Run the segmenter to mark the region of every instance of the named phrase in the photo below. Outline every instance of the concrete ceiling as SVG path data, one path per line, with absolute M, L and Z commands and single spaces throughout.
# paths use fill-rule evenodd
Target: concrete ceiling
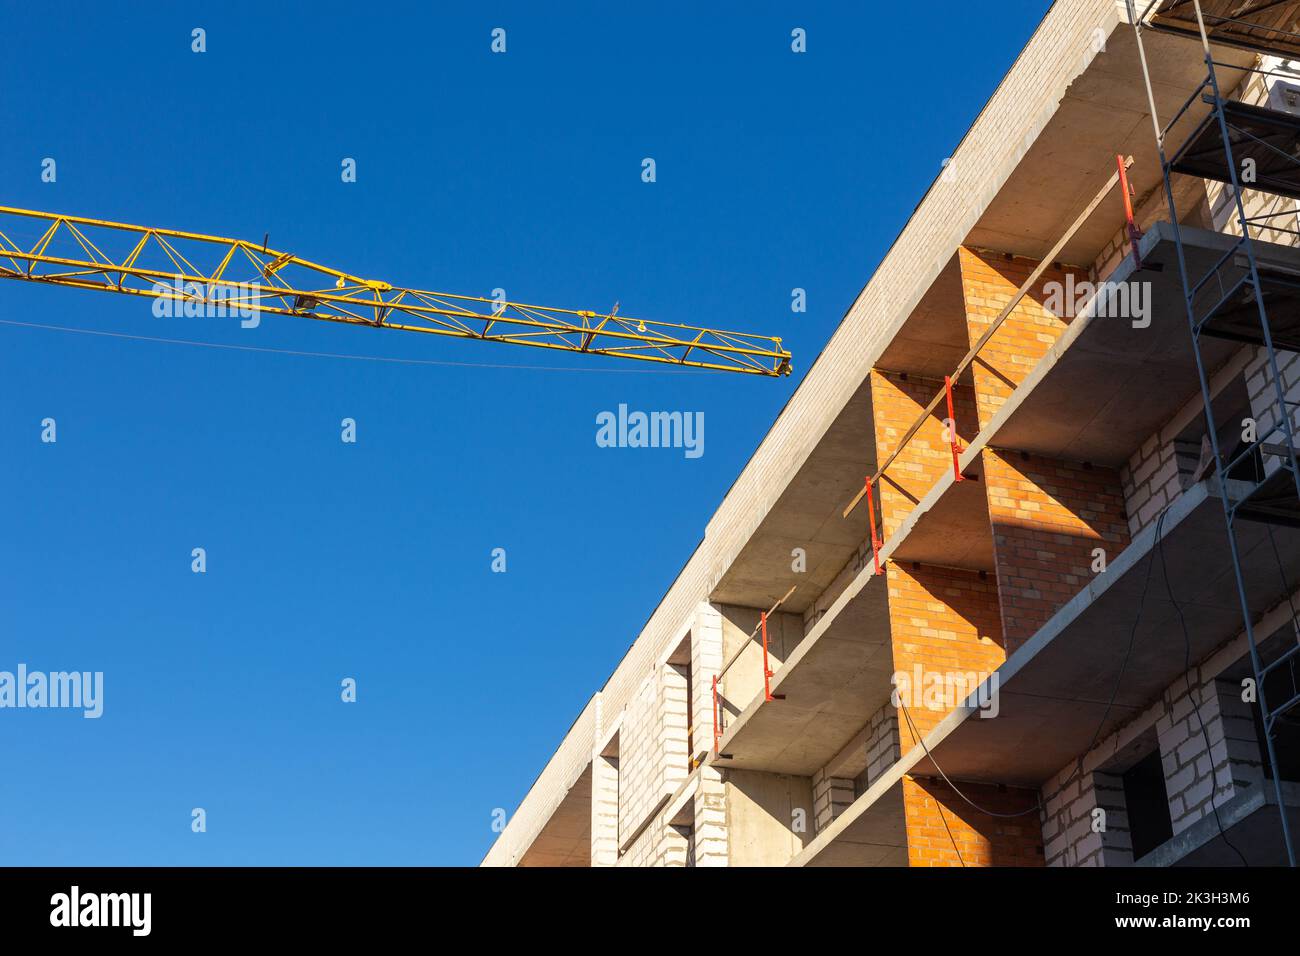
M 853 815 L 844 827 L 821 847 L 811 847 L 806 859 L 800 861 L 801 865 L 823 867 L 868 866 L 883 867 L 902 867 L 908 865 L 903 789 L 901 784 L 896 784 L 864 808 L 863 812 Z
M 588 867 L 590 862 L 591 783 L 592 771 L 590 763 L 523 856 L 518 865 L 526 867 Z
M 1168 422 L 1199 389 L 1172 228 L 1161 222 L 1140 243 L 1144 268 L 1136 273 L 1129 258 L 1113 274 L 1116 284 L 1142 283 L 1151 325 L 1136 329 L 1129 317 L 1077 316 L 989 425 L 992 445 L 1061 459 L 1117 467 L 1124 464 L 1143 441 Z M 1234 240 L 1222 234 L 1185 227 L 1181 230 L 1190 275 L 1202 276 L 1229 250 Z M 1241 344 L 1203 336 L 1200 348 L 1209 373 L 1238 351 Z M 1263 257 L 1291 262 L 1300 270 L 1300 250 L 1257 242 Z M 1245 273 L 1243 268 L 1228 263 L 1220 273 Z
M 969 350 L 970 344 L 958 257 L 954 254 L 913 311 L 899 333 L 889 343 L 876 364 L 877 368 L 941 380 L 953 371 Z
M 890 559 L 902 563 L 914 563 L 982 571 L 995 571 L 993 536 L 984 484 L 982 458 L 976 454 L 962 469 L 963 481 L 957 482 L 952 472 L 947 471 L 905 519 L 897 534 L 897 543 L 887 552 Z
M 729 725 L 720 742 L 721 757 L 709 757 L 713 765 L 808 776 L 825 765 L 841 751 L 888 698 L 893 665 L 889 629 L 885 577 L 868 574 L 858 576 L 776 674 L 771 687 L 773 695 L 785 695 L 783 700 L 764 701 L 761 695 Z
M 1135 157 L 1129 178 L 1139 198 L 1161 187 L 1163 180 L 1139 57 L 1132 28 L 1121 23 L 1086 69 L 1068 88 L 1063 100 L 967 238 L 966 244 L 1034 258 L 1044 257 L 1116 170 L 1116 154 Z M 1149 33 L 1144 38 L 1156 104 L 1162 123 L 1168 123 L 1203 79 L 1205 68 L 1196 44 L 1184 38 Z M 1124 219 L 1117 191 L 1078 231 L 1056 260 L 1088 267 L 1120 229 Z M 1220 85 L 1230 91 L 1244 74 L 1230 67 L 1253 64 L 1254 55 L 1224 48 L 1216 51 L 1216 59 L 1230 66 L 1219 71 Z M 1190 132 L 1209 109 L 1198 101 L 1173 130 L 1173 139 Z
M 869 383 L 865 381 L 831 425 L 811 455 L 785 488 L 739 554 L 723 574 L 709 597 L 713 602 L 766 609 L 792 586 L 798 588 L 782 609 L 799 614 L 832 583 L 868 535 L 866 508 L 857 509 L 846 519 L 840 513 L 876 466 Z M 792 569 L 792 549 L 805 548 L 808 568 L 800 574 Z

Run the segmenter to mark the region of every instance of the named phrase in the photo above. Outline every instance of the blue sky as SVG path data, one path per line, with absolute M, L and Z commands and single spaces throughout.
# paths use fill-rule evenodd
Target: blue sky
M 430 4 L 280 3 L 88 5 L 54 15 L 40 5 L 8 3 L 0 39 L 0 204 L 251 238 L 348 271 L 408 286 L 605 311 L 783 336 L 796 370 L 788 380 L 654 370 L 655 366 L 273 317 L 248 330 L 229 319 L 155 319 L 144 300 L 0 282 L 0 319 L 237 345 L 466 364 L 408 365 L 169 345 L 0 324 L 0 669 L 104 671 L 103 718 L 62 710 L 0 710 L 0 864 L 476 864 L 492 841 L 492 809 L 513 810 L 585 702 L 609 675 L 696 544 L 716 506 L 1045 11 L 1045 0 L 1014 0 L 970 14 L 964 2 L 914 8 L 872 4 Z M 596 447 L 596 414 L 619 407 L 704 412 L 706 453 Z M 790 312 L 791 288 L 807 289 L 808 312 Z M 507 54 L 489 52 L 492 28 L 507 30 Z M 808 53 L 790 52 L 792 28 L 807 29 Z M 207 549 L 208 573 L 191 573 L 192 548 Z M 342 678 L 356 678 L 358 702 L 340 702 Z M 340 441 L 341 418 L 357 420 L 358 442 Z M 57 444 L 40 442 L 43 418 L 57 420 Z M 193 807 L 207 810 L 207 833 L 190 832 Z M 341 182 L 342 158 L 356 158 L 357 183 Z M 207 30 L 207 53 L 191 52 L 192 28 Z M 495 547 L 507 549 L 508 572 L 490 572 Z M 656 159 L 657 183 L 641 182 L 642 158 Z M 44 158 L 57 160 L 57 182 L 40 181 Z

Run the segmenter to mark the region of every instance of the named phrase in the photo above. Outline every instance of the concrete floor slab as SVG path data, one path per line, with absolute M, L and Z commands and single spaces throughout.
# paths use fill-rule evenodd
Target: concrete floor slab
M 823 847 L 798 865 L 822 867 L 867 866 L 878 867 L 904 867 L 908 865 L 904 809 L 901 783 L 894 785 L 870 805 L 868 812 L 857 815 Z
M 1122 466 L 1143 441 L 1171 419 L 1199 389 L 1172 228 L 1163 221 L 1147 232 L 1141 243 L 1143 269 L 1136 271 L 1131 258 L 1124 260 L 1108 280 L 1118 285 L 1143 284 L 1142 298 L 1149 306 L 1150 325 L 1136 328 L 1130 318 L 1088 314 L 1076 318 L 972 445 L 985 443 L 1051 457 L 1112 467 Z M 1196 276 L 1206 273 L 1233 246 L 1233 237 L 1185 226 L 1181 231 L 1190 274 Z M 1241 348 L 1238 343 L 1204 337 L 1201 352 L 1210 373 Z M 1267 243 L 1256 243 L 1261 255 L 1300 270 L 1300 250 Z
M 1282 837 L 1280 817 L 1272 780 L 1263 785 L 1252 787 L 1218 808 L 1218 820 L 1210 814 L 1136 861 L 1135 865 L 1145 867 L 1242 866 L 1242 856 L 1249 866 L 1287 866 L 1287 859 Z M 1284 784 L 1288 823 L 1294 833 L 1300 832 L 1300 785 Z
M 1048 252 L 1067 226 L 1115 172 L 1115 154 L 1130 155 L 1136 160 L 1128 175 L 1138 197 L 1161 188 L 1162 172 L 1154 141 L 1146 92 L 1132 28 L 1121 23 L 1106 39 L 1105 47 L 1069 85 L 1050 119 L 979 218 L 966 244 L 1039 259 Z M 1187 39 L 1150 33 L 1145 38 L 1156 106 L 1167 123 L 1204 77 L 1204 63 Z M 1097 214 L 1080 229 L 1056 258 L 1065 263 L 1085 265 L 1113 238 L 1115 218 Z M 1253 65 L 1254 55 L 1225 48 L 1216 51 L 1222 85 L 1231 90 L 1243 75 L 1236 67 Z M 1184 120 L 1188 133 L 1209 109 L 1199 102 L 1191 105 Z M 1118 208 L 1118 193 L 1111 200 Z
M 790 861 L 789 866 L 908 866 L 904 801 L 902 780 L 923 753 L 921 747 L 914 747 L 878 778 Z
M 875 471 L 874 433 L 871 422 L 870 387 L 865 383 L 838 416 L 819 445 L 786 486 L 742 549 L 721 572 L 709 598 L 716 603 L 766 608 L 791 587 L 797 588 L 783 608 L 799 614 L 835 580 L 868 534 L 865 508 L 844 520 L 840 512 L 843 506 L 862 486 L 864 476 Z M 807 557 L 807 570 L 798 573 L 792 569 L 792 549 L 803 548 Z
M 882 554 L 895 561 L 988 571 L 994 570 L 993 538 L 983 478 L 982 459 L 976 454 L 966 459 L 962 471 L 963 480 L 958 482 L 953 472 L 946 472 L 910 514 Z
M 973 706 L 962 707 L 945 718 L 926 739 L 934 758 L 918 762 L 918 773 L 936 774 L 935 761 L 952 779 L 1036 787 L 1155 700 L 1186 669 L 1242 629 L 1241 612 L 1232 566 L 1226 554 L 1222 506 L 1210 482 L 1194 486 L 1170 508 L 1161 533 L 1169 580 L 1177 605 L 1170 601 L 1153 525 L 1147 528 L 1091 584 L 1064 607 L 997 671 L 999 711 L 993 719 L 980 718 Z M 1286 597 L 1268 525 L 1242 521 L 1237 535 L 1252 609 L 1260 614 Z M 1300 567 L 1300 530 L 1272 526 L 1271 531 L 1289 580 L 1295 581 Z
M 834 758 L 888 697 L 893 669 L 884 577 L 867 574 L 856 578 L 773 677 L 771 688 L 774 695 L 785 695 L 783 700 L 764 701 L 761 694 L 727 725 L 719 747 L 721 756 L 708 757 L 713 765 L 808 776 Z
M 550 817 L 518 863 L 521 867 L 590 867 L 591 845 L 591 768 L 589 764 L 556 810 Z

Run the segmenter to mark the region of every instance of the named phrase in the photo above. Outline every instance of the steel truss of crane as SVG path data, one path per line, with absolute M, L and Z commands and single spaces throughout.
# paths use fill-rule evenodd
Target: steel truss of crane
M 0 206 L 0 277 L 60 286 L 149 297 L 190 307 L 227 310 L 216 314 L 265 313 L 622 358 L 695 368 L 776 377 L 790 374 L 790 355 L 779 338 L 646 320 L 618 314 L 617 305 L 608 312 L 563 309 L 488 298 L 417 290 L 365 279 L 253 242 L 194 233 Z M 35 222 L 37 228 L 30 245 L 22 246 L 14 239 Z
M 1139 15 L 1134 0 L 1127 0 L 1129 18 L 1134 28 L 1159 154 L 1193 347 L 1225 518 L 1229 551 L 1239 597 L 1288 862 L 1297 863 L 1275 743 L 1277 722 L 1300 704 L 1295 681 L 1300 642 L 1265 664 L 1258 645 L 1237 538 L 1237 523 L 1246 520 L 1300 527 L 1300 464 L 1297 460 L 1294 418 L 1300 403 L 1289 399 L 1278 367 L 1277 350 L 1300 351 L 1300 276 L 1275 271 L 1257 259 L 1254 233 L 1262 229 L 1300 234 L 1277 223 L 1282 215 L 1297 216 L 1296 211 L 1249 216 L 1242 195 L 1242 186 L 1300 200 L 1300 120 L 1290 114 L 1224 99 L 1211 41 L 1258 53 L 1284 55 L 1288 49 L 1300 49 L 1300 36 L 1281 29 L 1277 22 L 1253 23 L 1246 19 L 1251 4 L 1235 4 L 1233 17 L 1204 12 L 1201 0 L 1152 0 Z M 1220 446 L 1209 379 L 1200 343 L 1207 337 L 1250 343 L 1263 350 L 1274 395 L 1255 440 L 1226 458 Z M 1222 182 L 1230 192 L 1240 236 L 1204 275 L 1189 275 L 1172 183 L 1178 173 Z M 1147 30 L 1200 39 L 1206 68 L 1205 76 L 1167 125 L 1160 125 L 1143 38 Z M 1170 154 L 1165 143 L 1175 125 L 1198 103 L 1209 106 L 1209 113 Z M 1288 700 L 1269 702 L 1264 680 L 1284 667 L 1292 673 L 1292 694 Z M 1276 15 L 1278 3 L 1264 3 L 1257 8 Z M 1279 567 L 1288 599 L 1291 589 L 1283 567 Z M 1252 408 L 1252 415 L 1263 420 L 1265 409 Z

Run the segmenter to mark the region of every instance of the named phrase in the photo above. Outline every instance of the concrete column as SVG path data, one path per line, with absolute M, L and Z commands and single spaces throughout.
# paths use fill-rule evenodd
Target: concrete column
M 728 828 L 728 840 L 731 866 L 783 866 L 814 838 L 811 778 L 735 769 L 724 771 L 724 780 Z

